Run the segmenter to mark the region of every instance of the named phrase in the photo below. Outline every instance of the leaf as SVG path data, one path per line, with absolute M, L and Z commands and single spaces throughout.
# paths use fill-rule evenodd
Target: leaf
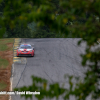
M 46 91 L 47 83 L 43 83 L 43 86 Z
M 91 56 L 91 53 L 89 53 L 85 56 L 88 58 L 92 57 Z
M 0 38 L 3 38 L 3 36 L 5 33 L 6 29 L 5 28 L 1 28 L 0 31 Z

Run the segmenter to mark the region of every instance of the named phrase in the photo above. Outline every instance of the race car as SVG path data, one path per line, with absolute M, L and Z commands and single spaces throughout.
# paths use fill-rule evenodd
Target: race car
M 34 47 L 33 47 L 29 44 L 21 44 L 20 47 L 17 47 L 17 57 L 20 56 L 32 56 L 33 58 L 35 50 Z

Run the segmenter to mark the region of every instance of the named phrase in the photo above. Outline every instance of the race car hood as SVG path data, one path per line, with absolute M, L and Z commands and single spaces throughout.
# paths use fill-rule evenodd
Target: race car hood
M 31 49 L 18 49 L 21 51 L 29 51 L 33 49 Z

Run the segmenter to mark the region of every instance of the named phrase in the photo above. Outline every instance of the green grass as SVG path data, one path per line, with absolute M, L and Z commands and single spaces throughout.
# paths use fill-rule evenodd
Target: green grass
M 1 69 L 3 65 L 3 68 L 6 68 L 9 64 L 8 60 L 0 58 L 0 67 Z
M 6 38 L 4 39 L 0 39 L 0 51 L 6 51 L 8 48 L 6 44 L 9 43 L 13 43 L 14 41 L 14 39 L 12 38 Z M 11 48 L 11 50 L 12 50 L 12 49 Z
M 13 47 L 8 49 L 11 51 L 13 51 Z
M 4 39 L 0 39 L 0 51 L 12 50 L 13 52 L 13 47 L 9 48 L 7 45 L 7 43 L 13 43 L 14 41 L 14 39 L 12 38 L 2 38 Z M 7 67 L 9 63 L 8 60 L 4 59 L 3 60 L 0 56 L 0 69 L 3 65 L 3 68 L 6 68 Z
M 14 39 L 12 38 L 2 38 L 4 39 L 0 39 L 0 44 L 4 43 L 3 44 L 9 43 L 13 43 L 14 41 Z
M 8 85 L 4 82 L 0 82 L 0 91 L 4 90 L 7 86 Z
M 8 46 L 3 44 L 1 45 L 0 43 L 0 51 L 4 51 L 7 50 L 8 47 L 6 47 Z
M 8 43 L 14 43 L 14 39 L 12 38 L 2 38 L 4 39 L 0 39 L 0 51 L 4 51 L 11 50 L 13 51 L 13 45 L 12 47 L 8 47 L 7 44 Z M 2 69 L 7 68 L 8 64 L 9 66 L 9 61 L 5 59 L 4 60 L 1 56 L 0 58 L 0 70 L 2 68 L 4 68 Z M 7 88 L 7 84 L 5 82 L 1 81 L 0 84 L 0 91 L 1 91 Z M 2 80 L 3 80 L 3 79 L 2 78 Z

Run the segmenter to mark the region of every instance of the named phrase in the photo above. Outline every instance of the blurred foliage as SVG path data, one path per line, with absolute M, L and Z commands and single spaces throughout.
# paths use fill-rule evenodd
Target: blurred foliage
M 31 32 L 32 36 L 31 34 L 32 37 L 30 38 L 61 38 L 65 36 L 59 33 L 59 34 L 54 33 L 56 32 L 52 32 L 46 25 L 44 26 L 39 26 L 41 27 L 35 26 L 34 27 L 32 31 L 32 28 L 30 28 Z
M 27 25 L 29 26 L 25 26 L 21 23 L 17 23 L 19 24 L 16 24 L 14 28 L 12 30 L 7 24 L 6 29 L 6 31 L 4 35 L 3 36 L 3 37 L 8 38 L 14 38 L 12 37 L 21 38 L 19 37 L 24 38 L 28 38 L 26 37 L 31 38 L 61 38 L 65 36 L 61 34 L 57 34 L 54 32 L 50 31 L 50 29 L 46 26 L 41 26 L 39 27 L 35 24 L 36 25 L 32 24 Z
M 53 98 L 54 96 L 58 98 L 58 97 L 64 93 L 64 100 L 68 99 L 70 95 L 74 95 L 76 98 L 76 100 L 86 100 L 86 99 L 90 94 L 92 97 L 92 99 L 100 98 L 99 80 L 100 76 L 100 67 L 99 63 L 100 59 L 100 49 L 97 42 L 98 38 L 100 38 L 100 33 L 99 35 L 100 29 L 100 20 L 99 22 L 100 14 L 100 0 L 18 0 L 14 1 L 10 0 L 0 0 L 0 7 L 3 9 L 0 9 L 0 38 L 1 36 L 2 38 L 5 33 L 10 34 L 7 30 L 12 30 L 16 29 L 18 27 L 18 28 L 22 27 L 16 26 L 17 24 L 18 23 L 22 24 L 25 26 L 30 23 L 33 22 L 37 23 L 37 26 L 39 26 L 42 28 L 37 28 L 36 32 L 35 29 L 31 36 L 35 36 L 42 37 L 44 32 L 48 35 L 45 36 L 50 37 L 57 37 L 54 33 L 58 34 L 62 34 L 63 37 L 78 37 L 82 39 L 77 43 L 80 44 L 85 41 L 87 45 L 85 54 L 81 55 L 82 59 L 82 64 L 85 68 L 87 65 L 87 71 L 82 82 L 78 81 L 77 82 L 76 84 L 71 81 L 74 77 L 69 77 L 69 81 L 70 87 L 69 89 L 64 89 L 59 86 L 58 83 L 51 84 L 49 90 L 45 90 L 41 89 L 44 87 L 40 87 L 36 86 L 37 82 L 41 80 L 41 78 L 37 79 L 35 78 L 33 81 L 33 85 L 26 88 L 26 87 L 21 88 L 21 90 L 30 90 L 34 88 L 37 90 L 41 91 L 41 95 L 36 97 L 40 100 L 46 97 L 47 98 Z M 46 33 L 49 29 L 51 33 L 48 32 L 48 34 Z M 43 28 L 48 26 L 48 28 L 43 29 Z M 38 81 L 34 83 L 35 80 L 39 80 Z M 40 29 L 42 29 L 42 32 L 40 32 Z M 13 31 L 12 32 L 11 34 L 14 34 Z M 98 46 L 95 48 L 93 47 Z M 91 49 L 94 48 L 94 50 Z M 53 93 L 50 92 L 53 91 Z M 57 35 L 60 36 L 62 35 Z
M 4 37 L 9 38 L 13 38 L 14 37 L 19 38 L 20 37 L 25 38 L 29 37 L 29 38 L 33 37 L 30 35 L 32 35 L 30 29 L 26 26 L 25 26 L 21 23 L 22 24 L 19 23 L 18 22 L 12 30 L 7 24 L 6 29 L 6 31 L 4 35 Z

